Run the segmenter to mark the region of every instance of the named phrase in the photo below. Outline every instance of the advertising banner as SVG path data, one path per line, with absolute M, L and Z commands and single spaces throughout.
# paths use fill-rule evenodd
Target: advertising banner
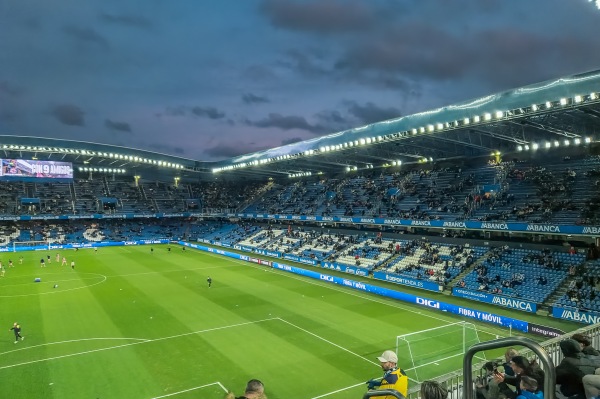
M 465 298 L 508 308 L 534 313 L 537 311 L 537 304 L 533 302 L 487 293 L 478 291 L 466 290 L 468 289 L 454 287 L 452 291 L 453 296 Z

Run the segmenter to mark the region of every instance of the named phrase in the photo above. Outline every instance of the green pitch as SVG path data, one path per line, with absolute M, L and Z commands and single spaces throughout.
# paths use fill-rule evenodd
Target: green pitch
M 447 315 L 323 282 L 251 264 L 176 246 L 155 246 L 152 254 L 149 245 L 111 248 L 14 253 L 1 253 L 0 259 L 5 266 L 10 258 L 15 265 L 0 280 L 0 322 L 5 331 L 0 337 L 0 379 L 3 393 L 13 398 L 118 398 L 139 399 L 162 398 L 185 399 L 190 398 L 221 399 L 229 389 L 241 396 L 246 380 L 257 378 L 264 382 L 269 399 L 360 398 L 366 389 L 365 380 L 383 375 L 376 357 L 387 349 L 394 349 L 396 336 L 441 326 L 458 320 Z M 460 368 L 462 357 L 445 354 L 441 362 L 430 362 L 417 372 L 421 381 Z M 508 332 L 479 325 L 482 342 Z M 10 328 L 15 321 L 21 324 L 24 341 L 16 343 Z M 56 263 L 56 253 L 68 259 L 67 267 Z M 53 261 L 40 269 L 40 258 L 49 255 Z M 208 275 L 214 280 L 211 289 L 206 283 Z M 407 368 L 400 353 L 399 366 Z M 71 260 L 75 260 L 75 270 L 70 267 Z

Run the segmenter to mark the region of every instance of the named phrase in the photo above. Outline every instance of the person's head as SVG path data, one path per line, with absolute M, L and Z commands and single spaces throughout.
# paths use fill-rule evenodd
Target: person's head
M 537 380 L 531 377 L 527 376 L 522 376 L 521 378 L 520 387 L 523 391 L 524 390 L 532 392 L 536 392 L 538 389 L 538 384 Z
M 515 356 L 511 359 L 510 364 L 515 373 L 521 375 L 528 372 L 531 368 L 531 364 L 528 359 L 523 356 Z
M 448 395 L 448 390 L 439 383 L 435 381 L 423 381 L 421 385 L 420 392 L 420 397 L 423 399 L 447 399 Z
M 559 343 L 562 352 L 565 357 L 579 357 L 582 350 L 582 345 L 577 341 L 573 339 L 565 339 Z
M 397 356 L 395 352 L 390 350 L 388 350 L 384 352 L 383 351 L 382 355 L 377 358 L 380 362 L 383 370 L 386 371 L 390 370 L 396 367 L 398 360 Z
M 483 367 L 483 370 L 489 375 L 493 374 L 497 367 L 495 363 L 490 361 L 491 362 L 486 362 Z
M 512 348 L 508 348 L 504 354 L 506 362 L 510 362 L 513 357 L 519 355 L 519 353 L 516 349 Z
M 253 379 L 249 381 L 248 382 L 245 389 L 245 397 L 249 399 L 261 398 L 265 398 L 264 393 L 264 386 L 262 382 L 256 379 Z
M 579 333 L 576 333 L 570 338 L 578 342 L 581 346 L 583 350 L 583 348 L 591 345 L 591 339 L 583 334 Z

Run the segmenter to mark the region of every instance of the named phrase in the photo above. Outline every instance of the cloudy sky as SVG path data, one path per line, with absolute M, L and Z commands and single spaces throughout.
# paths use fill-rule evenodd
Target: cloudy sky
M 133 147 L 201 160 L 217 160 L 335 132 L 561 76 L 600 69 L 600 9 L 585 0 L 0 0 L 0 134 L 62 138 Z

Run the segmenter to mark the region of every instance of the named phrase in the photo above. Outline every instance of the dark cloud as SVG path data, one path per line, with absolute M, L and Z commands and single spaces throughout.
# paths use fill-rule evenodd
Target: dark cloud
M 307 131 L 316 134 L 322 134 L 328 132 L 322 125 L 311 125 L 304 117 L 291 115 L 285 116 L 278 113 L 270 113 L 267 118 L 256 121 L 251 121 L 247 120 L 246 123 L 252 126 L 263 128 L 278 128 L 286 131 L 296 129 Z
M 144 143 L 144 145 L 151 149 L 160 153 L 168 153 L 177 155 L 182 156 L 185 154 L 185 149 L 180 147 L 172 147 L 163 143 Z
M 346 53 L 334 64 L 337 71 L 382 71 L 396 79 L 403 74 L 408 74 L 413 77 L 425 77 L 438 80 L 453 79 L 463 76 L 473 64 L 477 53 L 469 48 L 467 40 L 454 34 L 424 23 L 413 22 L 394 27 L 373 37 L 352 43 L 347 49 Z
M 210 119 L 221 119 L 225 117 L 225 113 L 213 107 L 202 107 L 196 106 L 192 108 L 191 109 L 191 113 L 197 116 L 202 117 L 206 117 Z
M 301 142 L 303 139 L 299 137 L 291 137 L 293 138 L 284 139 L 280 142 L 283 146 L 299 142 Z
M 213 147 L 204 150 L 204 154 L 205 154 L 213 158 L 228 158 L 252 152 L 258 150 L 247 145 L 248 144 L 240 143 L 236 146 L 228 144 L 221 143 Z
M 277 76 L 273 69 L 267 66 L 261 65 L 253 65 L 249 67 L 242 71 L 241 78 L 244 80 L 257 82 L 258 81 L 270 81 L 275 80 Z
M 190 114 L 193 116 L 207 118 L 215 120 L 225 118 L 226 115 L 225 112 L 221 111 L 214 107 L 204 107 L 196 106 L 192 107 L 186 106 L 177 106 L 175 107 L 167 107 L 165 111 L 165 115 L 178 117 L 183 116 Z
M 89 44 L 93 44 L 106 49 L 110 48 L 108 40 L 91 28 L 85 27 L 84 28 L 71 25 L 63 27 L 63 32 L 68 36 L 82 43 Z
M 13 122 L 17 120 L 18 118 L 18 114 L 14 111 L 0 108 L 0 120 L 6 122 Z
M 280 63 L 280 65 L 303 75 L 305 77 L 316 78 L 329 76 L 336 78 L 333 74 L 330 66 L 320 57 L 311 52 L 307 52 L 294 49 L 286 52 L 286 59 Z
M 150 30 L 154 27 L 151 21 L 143 17 L 134 15 L 127 15 L 125 14 L 117 15 L 102 13 L 99 17 L 101 21 L 107 24 L 119 25 L 122 26 L 136 28 L 144 30 Z
M 397 69 L 387 66 L 374 64 L 372 59 L 367 64 L 355 59 L 351 55 L 342 56 L 342 58 L 329 60 L 327 56 L 322 56 L 310 51 L 288 50 L 285 54 L 285 59 L 279 62 L 280 66 L 299 74 L 304 78 L 330 80 L 341 84 L 354 83 L 377 89 L 398 90 L 406 92 L 417 91 L 413 80 L 407 78 L 405 74 L 399 73 Z
M 370 102 L 360 106 L 357 102 L 349 101 L 346 103 L 348 106 L 348 112 L 359 120 L 363 124 L 368 124 L 396 118 L 402 116 L 401 112 L 399 109 L 392 107 L 386 108 L 380 107 Z
M 17 97 L 22 94 L 23 90 L 23 89 L 9 83 L 5 81 L 1 81 L 3 82 L 0 82 L 0 95 L 4 95 L 10 97 Z
M 347 124 L 349 121 L 344 117 L 342 115 L 339 111 L 335 110 L 331 111 L 327 110 L 326 111 L 322 111 L 316 114 L 315 116 L 320 120 L 326 123 L 337 124 Z
M 251 93 L 247 93 L 242 96 L 242 101 L 246 104 L 248 104 L 269 103 L 270 101 L 267 97 L 261 96 L 256 95 Z
M 185 116 L 187 111 L 186 107 L 182 106 L 178 106 L 176 107 L 167 107 L 165 111 L 165 114 L 171 116 Z
M 126 132 L 132 132 L 132 130 L 130 124 L 125 122 L 119 122 L 113 121 L 109 119 L 105 119 L 105 127 L 106 127 L 111 130 Z
M 299 2 L 290 0 L 264 0 L 260 8 L 273 25 L 284 29 L 322 33 L 329 33 L 361 31 L 373 25 L 375 21 L 375 17 L 370 9 L 363 2 L 355 1 L 327 0 L 315 0 Z
M 84 118 L 85 112 L 79 107 L 75 105 L 69 104 L 62 104 L 56 106 L 52 109 L 51 114 L 60 122 L 66 125 L 71 126 L 84 126 L 85 124 Z

